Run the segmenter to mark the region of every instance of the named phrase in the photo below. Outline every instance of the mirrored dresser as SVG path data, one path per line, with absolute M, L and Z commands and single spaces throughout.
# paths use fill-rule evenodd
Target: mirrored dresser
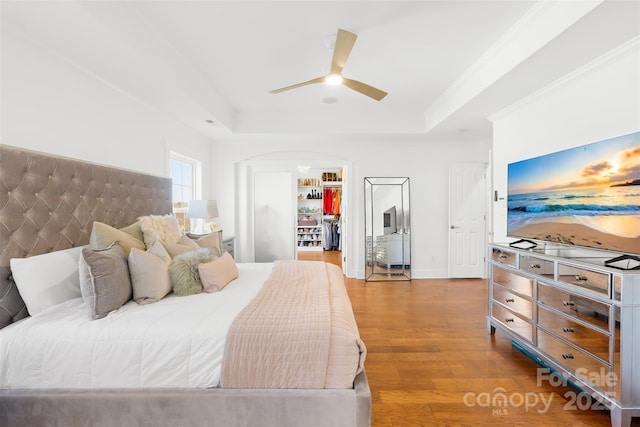
M 630 425 L 632 417 L 640 417 L 640 270 L 621 270 L 604 266 L 605 258 L 579 257 L 580 250 L 563 247 L 536 249 L 519 249 L 500 244 L 489 244 L 489 258 L 487 316 L 487 325 L 490 335 L 497 331 L 508 334 L 516 346 L 561 378 L 574 385 L 611 411 L 611 422 L 614 427 Z

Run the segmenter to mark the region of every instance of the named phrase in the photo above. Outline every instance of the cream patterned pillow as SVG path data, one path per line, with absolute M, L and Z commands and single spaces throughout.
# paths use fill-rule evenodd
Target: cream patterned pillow
M 140 227 L 144 237 L 144 243 L 148 248 L 157 240 L 169 243 L 176 243 L 181 238 L 182 234 L 178 221 L 174 216 L 169 214 L 170 215 L 154 215 L 144 216 L 139 218 Z

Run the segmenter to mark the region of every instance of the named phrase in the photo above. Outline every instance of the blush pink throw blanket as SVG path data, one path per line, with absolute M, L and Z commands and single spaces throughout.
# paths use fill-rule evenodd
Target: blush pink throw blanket
M 234 320 L 226 339 L 222 371 L 221 386 L 225 388 L 286 388 L 309 389 L 332 388 L 352 388 L 355 376 L 362 371 L 367 350 L 360 338 L 341 270 L 336 265 L 315 261 L 275 261 L 273 271 L 260 292 Z

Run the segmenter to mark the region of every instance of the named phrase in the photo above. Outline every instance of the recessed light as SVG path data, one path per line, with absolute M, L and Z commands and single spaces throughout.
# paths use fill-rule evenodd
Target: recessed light
M 340 100 L 336 97 L 329 97 L 325 98 L 321 101 L 327 104 L 334 104 L 338 102 Z

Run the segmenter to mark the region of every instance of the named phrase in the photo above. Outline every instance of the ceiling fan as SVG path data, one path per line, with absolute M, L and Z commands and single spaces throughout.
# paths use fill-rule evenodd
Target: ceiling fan
M 342 76 L 342 71 L 356 41 L 357 35 L 348 31 L 342 29 L 338 29 L 330 71 L 327 75 L 319 77 L 300 83 L 273 90 L 269 92 L 275 94 L 308 85 L 325 82 L 330 85 L 334 85 L 341 84 L 378 101 L 382 100 L 388 93 L 359 81 L 347 78 Z

